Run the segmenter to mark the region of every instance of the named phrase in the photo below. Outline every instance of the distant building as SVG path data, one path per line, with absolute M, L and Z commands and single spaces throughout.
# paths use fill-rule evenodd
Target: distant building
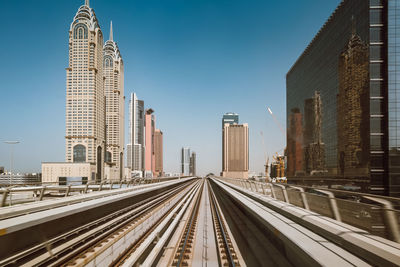
M 190 148 L 184 148 L 184 146 L 181 150 L 181 171 L 182 175 L 187 176 L 191 175 L 190 174 Z
M 0 174 L 3 174 L 4 172 L 4 167 L 2 166 L 0 166 Z
M 153 112 L 155 112 L 151 109 L 146 109 L 145 120 L 145 177 L 152 177 L 155 173 L 155 164 L 154 143 L 155 121 L 155 118 Z
M 144 102 L 138 99 L 136 93 L 131 93 L 129 104 L 129 138 L 127 148 L 127 159 L 128 163 L 127 165 L 133 172 L 142 176 L 145 168 L 145 127 L 145 117 Z
M 224 147 L 223 156 L 224 154 L 223 163 L 224 168 L 222 171 L 222 177 L 241 178 L 248 178 L 249 154 L 249 149 L 248 124 L 233 124 L 225 123 L 223 131 L 223 149 Z
M 225 164 L 224 160 L 225 156 L 224 153 L 225 153 L 225 149 L 224 144 L 225 146 L 224 139 L 224 127 L 226 123 L 230 124 L 239 124 L 239 115 L 235 113 L 231 112 L 227 112 L 229 113 L 225 113 L 222 118 L 222 170 L 226 169 L 225 168 L 224 164 Z
M 364 192 L 400 197 L 400 121 L 397 116 L 400 112 L 400 106 L 396 96 L 400 95 L 400 67 L 400 26 L 399 5 L 398 0 L 381 1 L 377 0 L 343 0 L 335 10 L 288 72 L 286 76 L 287 95 L 286 100 L 287 126 L 292 119 L 292 110 L 298 109 L 303 118 L 303 157 L 298 153 L 288 153 L 288 180 L 296 174 L 297 164 L 302 160 L 306 175 L 322 175 L 338 180 L 338 184 L 356 184 L 362 187 Z M 287 144 L 301 136 L 301 131 L 293 130 L 295 137 L 288 133 Z
M 70 178 L 74 178 L 73 180 L 77 181 L 86 182 L 92 180 L 96 169 L 96 165 L 91 163 L 85 162 L 79 163 L 57 162 L 42 162 L 42 183 L 63 183 Z
M 192 152 L 190 159 L 190 171 L 189 169 L 190 175 L 195 176 L 196 176 L 196 153 L 194 152 Z
M 163 176 L 163 133 L 161 130 L 157 129 L 156 128 L 154 135 L 154 144 L 155 164 L 155 176 Z
M 106 164 L 109 168 L 108 179 L 122 179 L 124 175 L 124 166 L 123 162 L 124 156 L 124 116 L 125 112 L 124 107 L 124 66 L 120 51 L 116 43 L 113 39 L 113 33 L 112 24 L 111 22 L 109 40 L 107 40 L 103 48 L 104 54 L 104 62 L 103 66 L 105 95 L 106 99 L 106 158 Z

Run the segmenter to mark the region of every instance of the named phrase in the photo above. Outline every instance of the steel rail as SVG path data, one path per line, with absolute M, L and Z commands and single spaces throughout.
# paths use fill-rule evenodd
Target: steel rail
M 184 240 L 182 247 L 179 252 L 178 261 L 176 262 L 176 266 L 181 266 L 182 260 L 183 257 L 186 251 L 186 248 L 188 240 L 190 235 L 195 229 L 194 230 L 195 224 L 196 219 L 197 221 L 197 217 L 199 209 L 201 196 L 203 189 L 201 185 L 200 192 L 196 200 L 195 205 L 192 211 L 192 213 L 190 217 L 190 221 L 187 224 L 185 229 Z
M 155 237 L 159 238 L 165 231 L 169 236 L 171 233 L 166 227 L 169 223 L 182 215 L 191 201 L 193 196 L 198 190 L 200 181 L 188 192 L 181 198 L 179 204 L 178 202 L 152 227 L 120 258 L 117 263 L 113 263 L 113 266 L 133 266 L 134 264 L 138 265 L 139 258 L 145 258 L 145 261 L 154 259 L 149 259 L 147 256 L 153 253 L 153 246 L 150 253 L 149 251 L 146 256 L 146 249 L 148 252 L 150 246 L 155 245 L 149 242 L 154 241 Z M 154 232 L 157 232 L 156 237 L 155 236 Z
M 86 245 L 88 241 L 104 231 L 108 232 L 107 228 L 111 229 L 118 224 L 125 224 L 132 220 L 151 207 L 151 206 L 161 202 L 167 197 L 172 195 L 186 185 L 182 185 L 177 188 L 170 189 L 166 192 L 161 193 L 127 207 L 114 212 L 102 218 L 84 225 L 62 234 L 46 242 L 37 245 L 29 249 L 4 260 L 0 262 L 0 265 L 20 262 L 20 263 L 24 262 L 24 259 L 32 257 L 34 254 L 39 252 L 45 248 L 48 252 L 41 255 L 46 255 L 43 261 L 35 263 L 35 265 L 47 264 L 73 248 L 83 244 Z M 99 227 L 98 231 L 82 238 L 78 238 L 77 241 L 66 248 L 55 253 L 52 252 L 78 235 L 82 235 L 97 226 Z M 106 223 L 111 221 L 114 223 L 110 225 Z
M 231 250 L 229 246 L 228 238 L 224 228 L 225 226 L 221 218 L 219 209 L 218 208 L 216 203 L 217 201 L 215 197 L 215 195 L 209 183 L 208 184 L 210 192 L 209 196 L 210 200 L 213 214 L 217 220 L 217 222 L 223 238 L 225 250 L 228 256 L 229 262 L 228 261 L 229 266 L 236 267 Z M 217 225 L 215 225 L 216 236 L 217 235 L 218 237 L 217 229 Z M 221 254 L 220 256 L 221 260 L 221 264 L 222 264 L 222 260 L 223 258 Z

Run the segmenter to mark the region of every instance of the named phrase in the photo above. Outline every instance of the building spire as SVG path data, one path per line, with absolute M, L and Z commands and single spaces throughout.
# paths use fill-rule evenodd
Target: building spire
M 85 0 L 85 6 L 89 7 L 89 0 Z
M 110 23 L 110 33 L 109 40 L 113 41 L 113 34 L 112 21 Z

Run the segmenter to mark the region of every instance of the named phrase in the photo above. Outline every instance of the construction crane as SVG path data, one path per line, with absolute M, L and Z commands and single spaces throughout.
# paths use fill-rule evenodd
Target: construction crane
M 265 172 L 266 182 L 269 182 L 269 171 L 268 173 L 269 165 L 269 157 L 267 155 L 266 151 L 264 138 L 263 133 L 264 132 L 260 131 L 261 139 L 263 147 L 264 157 L 265 163 L 264 168 L 265 166 Z

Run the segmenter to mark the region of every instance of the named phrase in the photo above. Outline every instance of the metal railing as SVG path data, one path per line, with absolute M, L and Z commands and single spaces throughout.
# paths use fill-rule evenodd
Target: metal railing
M 59 183 L 46 183 L 18 185 L 14 185 L 7 187 L 0 188 L 0 207 L 10 206 L 14 204 L 26 203 L 27 202 L 42 201 L 46 195 L 49 197 L 56 196 L 60 197 L 61 196 L 66 197 L 74 193 L 85 194 L 89 192 L 98 191 L 110 190 L 114 189 L 127 188 L 139 185 L 156 183 L 183 178 L 187 177 L 161 177 L 147 178 L 140 177 L 126 180 L 103 180 L 98 182 L 90 181 L 85 184 L 75 184 L 59 185 Z M 28 193 L 31 192 L 31 197 L 21 199 L 13 200 L 13 195 L 24 193 Z
M 400 199 L 388 197 L 382 197 L 368 194 L 356 193 L 349 193 L 347 200 L 342 191 L 327 190 L 316 188 L 297 186 L 293 186 L 285 184 L 270 183 L 266 183 L 243 179 L 238 179 L 217 177 L 217 178 L 248 190 L 262 194 L 291 204 L 337 220 L 367 231 L 371 233 L 391 240 L 400 243 L 400 210 L 395 208 L 400 203 Z

